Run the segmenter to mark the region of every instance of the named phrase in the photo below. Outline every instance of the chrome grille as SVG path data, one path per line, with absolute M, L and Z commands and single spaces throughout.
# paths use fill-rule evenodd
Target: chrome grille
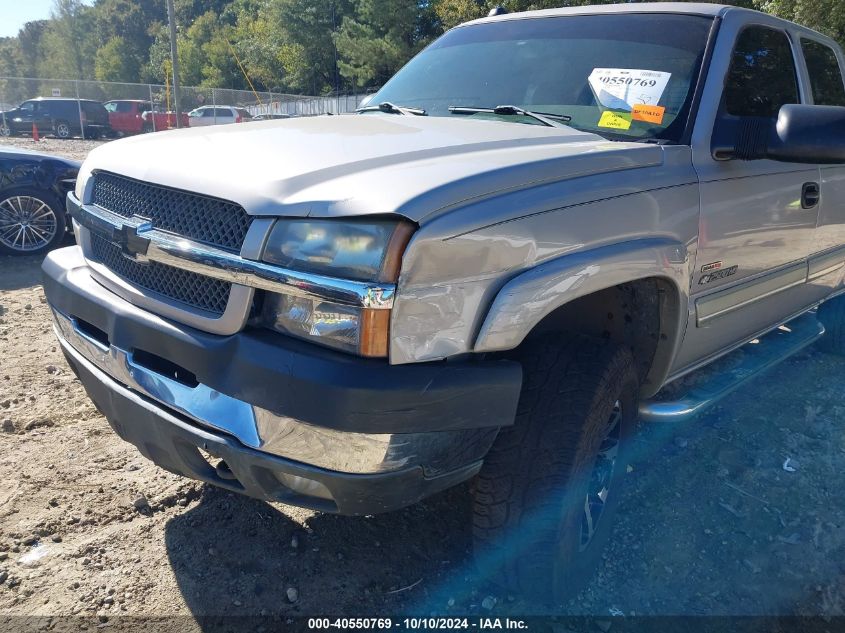
M 195 273 L 155 262 L 140 264 L 124 256 L 120 248 L 96 234 L 91 233 L 91 259 L 102 264 L 118 276 L 135 285 L 191 307 L 220 316 L 225 312 L 232 284 Z
M 150 184 L 105 172 L 97 172 L 94 177 L 92 202 L 102 208 L 127 218 L 137 215 L 148 220 L 158 229 L 233 251 L 240 251 L 252 219 L 242 207 L 234 203 L 197 194 Z

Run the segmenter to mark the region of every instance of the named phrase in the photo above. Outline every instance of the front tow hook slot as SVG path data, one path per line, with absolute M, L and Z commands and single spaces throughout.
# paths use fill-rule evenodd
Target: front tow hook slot
M 215 471 L 218 476 L 222 479 L 229 481 L 235 481 L 237 478 L 228 465 L 224 460 L 220 460 L 215 467 Z

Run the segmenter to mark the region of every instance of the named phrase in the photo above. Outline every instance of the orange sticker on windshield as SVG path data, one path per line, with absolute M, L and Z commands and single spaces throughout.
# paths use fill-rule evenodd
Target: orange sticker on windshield
M 622 130 L 629 130 L 632 124 L 631 119 L 631 115 L 627 113 L 619 113 L 611 111 L 604 111 L 598 123 L 598 127 Z
M 638 104 L 633 106 L 632 115 L 632 119 L 636 121 L 640 121 L 657 124 L 658 125 L 662 124 L 665 113 L 665 107 L 663 106 L 648 105 L 644 104 Z

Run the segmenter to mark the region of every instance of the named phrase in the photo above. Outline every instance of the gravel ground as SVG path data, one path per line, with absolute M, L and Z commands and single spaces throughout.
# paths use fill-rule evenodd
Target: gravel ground
M 169 474 L 153 465 L 113 434 L 66 365 L 53 337 L 40 283 L 39 260 L 0 258 L 0 476 L 5 484 L 0 490 L 0 615 L 52 616 L 78 614 L 96 624 L 123 614 L 154 616 L 274 615 L 280 617 L 332 614 L 372 616 L 412 612 L 422 614 L 542 614 L 540 606 L 499 593 L 473 571 L 470 553 L 468 492 L 464 486 L 397 513 L 367 518 L 337 517 L 242 497 Z M 695 422 L 680 426 L 643 428 L 637 437 L 628 491 L 603 567 L 582 594 L 553 610 L 560 614 L 587 614 L 599 619 L 591 630 L 605 630 L 610 615 L 845 615 L 845 505 L 842 500 L 845 447 L 845 360 L 810 349 L 748 385 Z M 70 152 L 81 141 L 55 141 Z
M 57 155 L 76 160 L 82 161 L 92 149 L 109 141 L 103 140 L 96 140 L 68 139 L 64 140 L 50 137 L 42 138 L 37 142 L 27 137 L 0 137 L 0 147 L 9 145 L 40 152 Z

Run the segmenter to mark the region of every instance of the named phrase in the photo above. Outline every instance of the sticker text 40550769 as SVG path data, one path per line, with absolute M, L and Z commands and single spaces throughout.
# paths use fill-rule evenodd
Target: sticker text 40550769
M 602 83 L 612 85 L 625 85 L 651 87 L 655 87 L 657 84 L 657 79 L 648 79 L 641 77 L 631 77 L 609 76 L 602 76 L 597 79 Z

